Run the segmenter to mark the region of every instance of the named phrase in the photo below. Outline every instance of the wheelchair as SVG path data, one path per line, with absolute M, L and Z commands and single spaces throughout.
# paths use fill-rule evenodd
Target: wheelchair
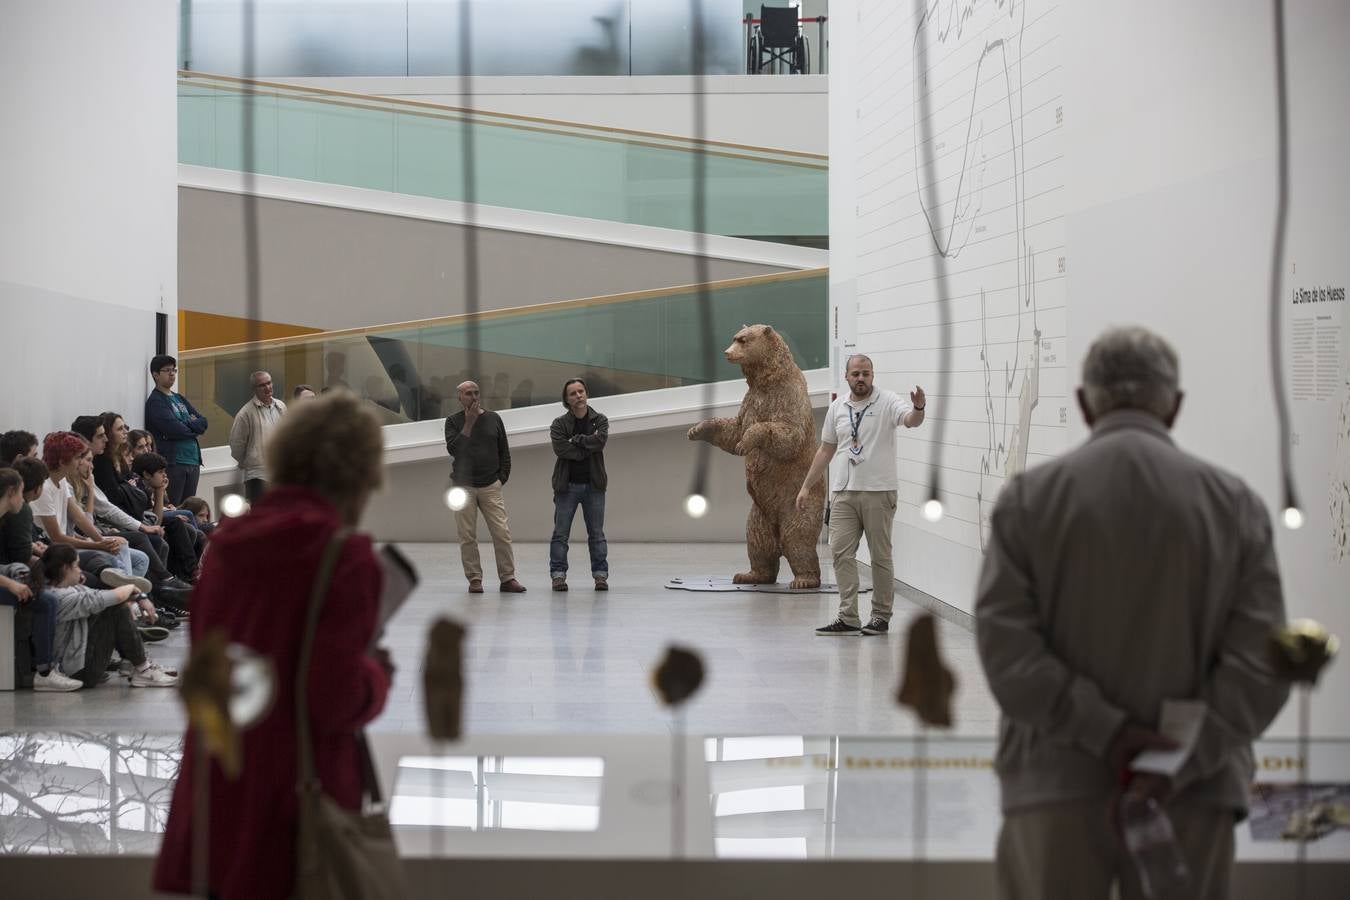
M 787 64 L 788 74 L 810 74 L 809 42 L 798 21 L 798 9 L 789 7 L 776 7 L 760 6 L 760 24 L 753 29 L 747 44 L 747 74 L 773 73 L 778 65 Z

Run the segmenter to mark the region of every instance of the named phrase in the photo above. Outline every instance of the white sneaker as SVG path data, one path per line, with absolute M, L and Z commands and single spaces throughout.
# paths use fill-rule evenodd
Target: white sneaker
M 128 660 L 122 659 L 119 664 L 118 673 L 121 677 L 129 678 L 135 674 L 135 666 Z M 177 677 L 179 673 L 176 668 L 165 668 L 155 660 L 148 660 L 149 668 L 156 669 L 165 672 L 168 676 Z
M 131 687 L 175 687 L 178 681 L 177 677 L 168 674 L 153 663 L 143 671 L 133 671 L 130 680 Z
M 34 675 L 33 688 L 34 692 L 68 692 L 78 690 L 83 687 L 83 683 L 67 676 L 53 668 L 46 675 L 38 673 Z
M 111 568 L 104 568 L 100 574 L 100 578 L 104 585 L 114 588 L 126 585 L 134 585 L 140 592 L 148 595 L 152 590 L 152 584 L 145 578 L 126 574 L 119 570 Z

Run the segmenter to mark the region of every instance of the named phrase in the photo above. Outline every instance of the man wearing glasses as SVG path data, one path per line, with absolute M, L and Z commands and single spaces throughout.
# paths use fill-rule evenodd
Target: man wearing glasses
M 168 462 L 169 483 L 166 498 L 177 507 L 185 498 L 196 494 L 202 461 L 198 436 L 206 432 L 208 423 L 185 398 L 173 391 L 177 373 L 176 358 L 166 355 L 156 355 L 151 361 L 150 370 L 156 386 L 145 402 L 145 425 L 155 442 L 157 450 Z
M 835 621 L 815 630 L 819 636 L 887 635 L 893 606 L 894 590 L 891 535 L 897 504 L 897 487 L 895 430 L 899 427 L 917 428 L 924 421 L 926 402 L 924 391 L 916 385 L 907 402 L 894 392 L 873 388 L 873 363 L 866 355 L 856 354 L 847 359 L 845 374 L 851 393 L 833 400 L 825 418 L 820 445 L 796 499 L 798 509 L 806 509 L 809 491 L 835 457 L 842 459 L 831 485 L 832 499 L 828 519 L 829 536 L 840 597 L 839 615 Z M 865 626 L 861 622 L 858 603 L 859 583 L 856 555 L 860 540 L 865 534 L 870 551 L 873 574 L 872 616 Z
M 245 498 L 251 505 L 266 491 L 264 448 L 271 431 L 278 425 L 286 411 L 285 402 L 274 398 L 273 379 L 267 371 L 256 371 L 251 376 L 252 398 L 241 408 L 234 418 L 229 438 L 229 444 L 232 456 L 241 470 Z

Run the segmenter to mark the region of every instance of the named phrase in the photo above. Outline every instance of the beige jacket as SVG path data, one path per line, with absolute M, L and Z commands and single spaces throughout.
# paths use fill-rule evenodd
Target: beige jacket
M 1174 781 L 1178 801 L 1244 812 L 1253 771 L 1252 741 L 1267 727 L 1287 699 L 1288 687 L 1274 678 L 1267 657 L 1268 637 L 1286 618 L 1269 517 L 1259 497 L 1237 478 L 1177 448 L 1159 419 L 1138 411 L 1117 411 L 1101 418 L 1086 443 L 1060 458 L 1029 470 L 1006 486 L 996 503 L 975 608 L 978 648 L 988 681 L 1003 714 L 996 762 L 1005 810 L 1106 796 L 1115 783 L 1104 758 L 1116 730 L 1127 720 L 1156 728 L 1163 699 L 1200 699 L 1208 709 L 1196 747 Z
M 286 406 L 283 401 L 274 398 L 272 408 L 265 407 L 253 397 L 235 415 L 229 438 L 229 444 L 232 456 L 242 471 L 244 480 L 265 478 L 264 448 L 271 431 L 279 424 L 286 411 Z

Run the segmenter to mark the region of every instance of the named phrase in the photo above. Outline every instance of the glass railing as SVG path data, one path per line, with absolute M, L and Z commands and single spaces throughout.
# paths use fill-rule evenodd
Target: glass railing
M 203 446 L 225 445 L 233 416 L 249 399 L 249 374 L 257 368 L 271 372 L 277 396 L 287 400 L 296 385 L 349 388 L 367 400 L 385 424 L 441 418 L 457 410 L 456 386 L 466 380 L 478 381 L 486 408 L 500 409 L 557 403 L 565 378 L 584 377 L 594 398 L 703 383 L 704 340 L 697 286 L 682 286 L 481 313 L 473 319 L 465 315 L 181 352 L 179 388 L 210 422 Z M 721 350 L 745 323 L 767 323 L 782 333 L 802 370 L 828 366 L 826 268 L 718 281 L 710 285 L 716 380 L 740 379 L 740 371 L 722 359 Z M 476 322 L 478 368 L 470 372 L 471 330 Z
M 701 150 L 687 138 L 529 117 L 482 112 L 428 103 L 182 72 L 178 83 L 179 159 L 181 163 L 235 170 L 244 169 L 242 137 L 245 112 L 252 118 L 255 173 L 457 201 L 464 200 L 461 160 L 463 129 L 469 128 L 476 152 L 475 201 L 487 205 L 691 231 L 695 157 L 701 152 L 706 165 L 707 233 L 825 246 L 828 231 L 826 158 L 818 155 L 708 141 Z

